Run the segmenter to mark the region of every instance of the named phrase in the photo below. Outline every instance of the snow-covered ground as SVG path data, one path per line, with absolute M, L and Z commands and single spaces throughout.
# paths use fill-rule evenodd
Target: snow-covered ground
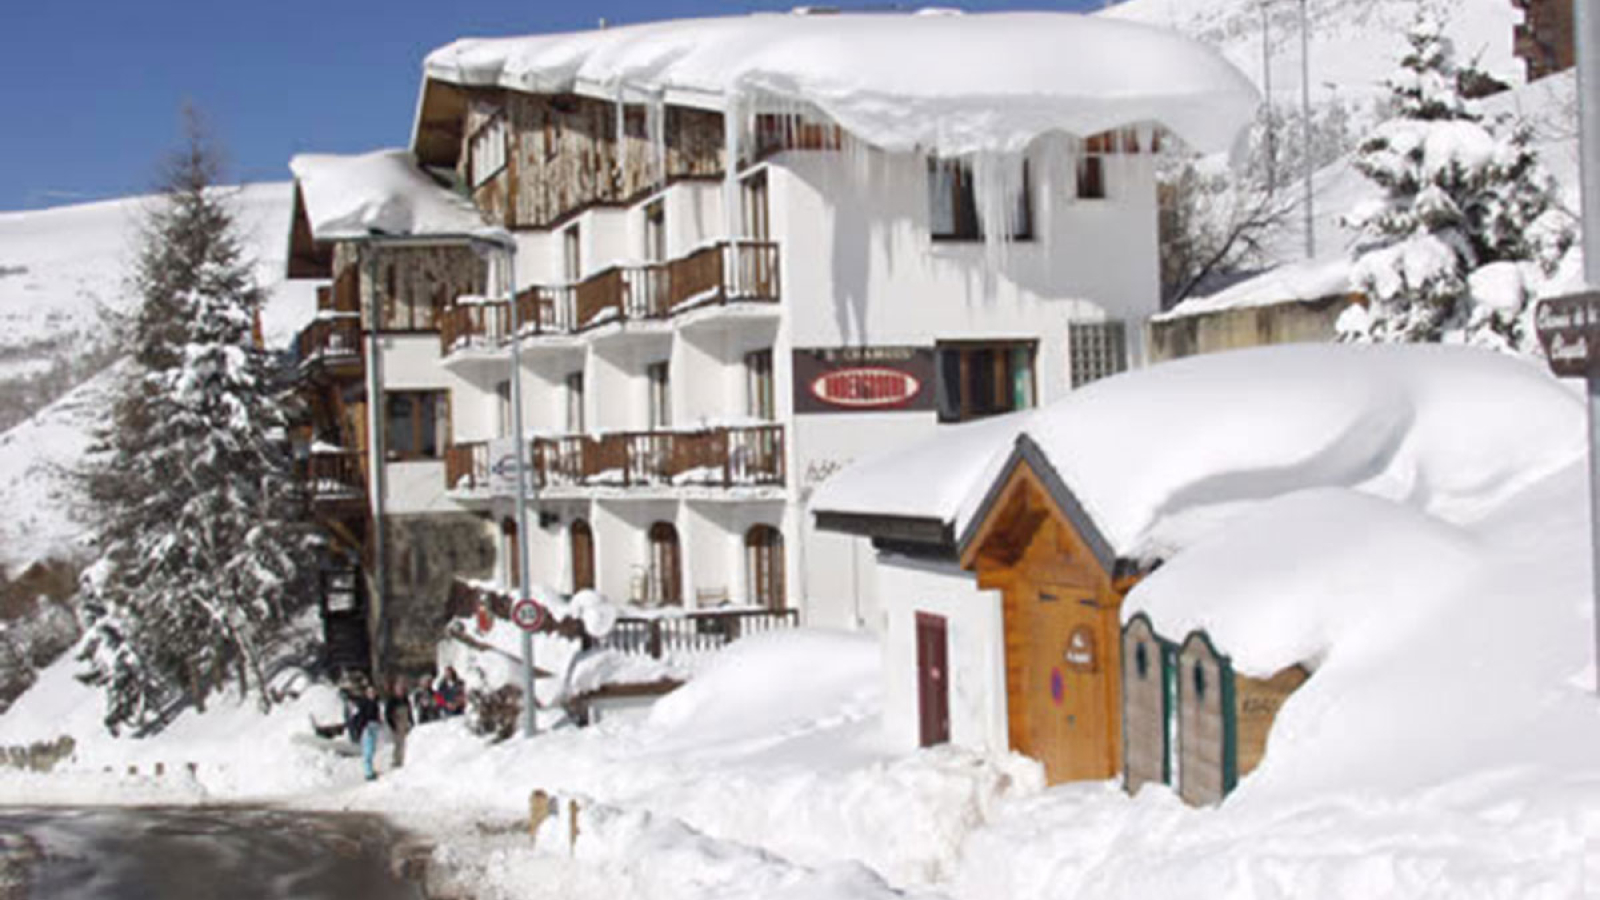
M 307 807 L 376 810 L 437 841 L 436 860 L 473 897 L 855 898 L 1268 897 L 1579 897 L 1600 887 L 1600 709 L 1594 690 L 1588 519 L 1581 397 L 1530 366 L 1475 350 L 1279 348 L 1210 357 L 1108 380 L 1095 392 L 1126 408 L 1195 407 L 1195 394 L 1241 378 L 1279 396 L 1305 392 L 1303 414 L 1244 395 L 1223 420 L 1231 434 L 1259 417 L 1259 456 L 1224 481 L 1204 474 L 1230 465 L 1233 444 L 1183 441 L 1177 431 L 1202 432 L 1204 416 L 1133 416 L 1187 451 L 1156 448 L 1117 461 L 1131 494 L 1086 500 L 1213 513 L 1126 601 L 1170 631 L 1205 625 L 1249 673 L 1310 657 L 1316 673 L 1282 707 L 1263 762 L 1218 809 L 1189 809 L 1161 786 L 1128 798 L 1114 782 L 1043 788 L 1039 766 L 1012 755 L 985 758 L 953 747 L 897 754 L 881 738 L 880 652 L 871 636 L 803 630 L 754 636 L 732 645 L 646 714 L 489 746 L 457 720 L 414 731 L 405 767 L 364 785 L 354 759 L 309 736 L 309 719 L 333 721 L 336 703 L 324 685 L 264 716 L 226 701 L 148 741 L 113 740 L 95 731 L 100 699 L 58 662 L 0 721 L 0 746 L 75 734 L 79 750 L 63 771 L 43 777 L 0 772 L 0 795 L 19 801 L 274 799 Z M 1319 385 L 1300 376 L 1338 355 L 1420 359 L 1375 367 L 1392 392 L 1356 384 Z M 555 821 L 526 834 L 529 794 L 537 788 L 579 805 L 575 845 Z M 1050 429 L 1082 416 L 1092 397 L 1042 411 L 1029 432 L 1058 454 L 1076 445 Z M 1116 541 L 1132 548 L 1160 517 L 1114 514 Z M 1373 435 L 1372 467 L 1352 467 L 1360 436 Z M 1203 495 L 1180 487 L 1197 479 L 1216 490 Z M 1202 505 L 1172 506 L 1164 489 Z

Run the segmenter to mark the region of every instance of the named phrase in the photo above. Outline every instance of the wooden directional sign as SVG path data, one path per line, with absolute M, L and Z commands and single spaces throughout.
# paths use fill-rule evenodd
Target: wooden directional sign
M 1585 292 L 1540 301 L 1535 313 L 1536 332 L 1554 373 L 1561 377 L 1582 377 L 1591 374 L 1591 361 L 1600 362 L 1600 292 Z

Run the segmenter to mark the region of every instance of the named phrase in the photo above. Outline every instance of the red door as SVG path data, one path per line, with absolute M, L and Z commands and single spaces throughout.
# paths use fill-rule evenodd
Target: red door
M 916 615 L 916 633 L 919 703 L 920 746 L 931 746 L 948 742 L 950 737 L 949 718 L 949 679 L 947 657 L 947 626 L 945 617 L 919 611 Z

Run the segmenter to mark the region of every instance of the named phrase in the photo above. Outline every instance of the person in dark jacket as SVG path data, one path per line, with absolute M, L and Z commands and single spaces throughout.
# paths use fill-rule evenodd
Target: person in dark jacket
M 374 762 L 380 726 L 380 713 L 378 692 L 375 686 L 368 684 L 355 702 L 355 710 L 352 717 L 354 730 L 360 735 L 360 741 L 364 773 L 367 780 L 375 780 L 377 776 L 374 766 Z
M 436 688 L 436 701 L 444 716 L 457 716 L 464 712 L 466 704 L 466 693 L 464 684 L 454 668 L 447 667 Z
M 395 769 L 403 765 L 406 740 L 413 723 L 413 712 L 411 708 L 407 679 L 397 676 L 391 683 L 390 695 L 386 698 L 384 706 L 385 721 L 391 730 L 394 741 L 392 753 L 392 764 Z

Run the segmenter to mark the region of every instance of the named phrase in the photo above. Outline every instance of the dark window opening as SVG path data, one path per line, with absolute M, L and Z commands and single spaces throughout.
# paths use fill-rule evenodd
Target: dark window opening
M 961 160 L 930 158 L 928 183 L 930 220 L 930 232 L 933 238 L 943 240 L 976 241 L 984 238 L 982 219 L 978 209 L 971 163 Z M 1014 240 L 1032 239 L 1033 231 L 1029 167 L 1024 163 L 1022 171 L 1022 182 L 1017 195 L 1011 202 L 1010 238 Z
M 1031 408 L 1036 404 L 1035 377 L 1035 341 L 1020 342 L 964 342 L 940 343 L 936 348 L 938 413 L 940 422 L 959 422 Z
M 389 392 L 386 396 L 385 436 L 388 459 L 396 461 L 439 458 L 448 439 L 449 417 L 448 393 L 444 391 Z

